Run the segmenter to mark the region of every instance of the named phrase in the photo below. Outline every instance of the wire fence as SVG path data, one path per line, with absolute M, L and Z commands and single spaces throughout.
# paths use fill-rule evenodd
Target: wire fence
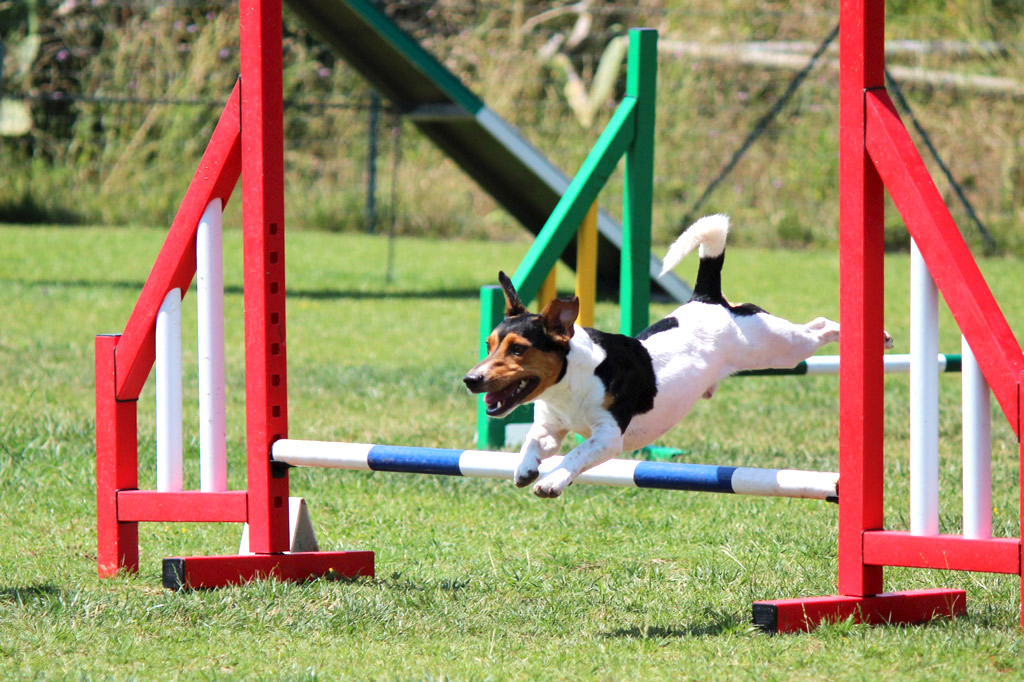
M 762 245 L 831 245 L 836 238 L 836 110 L 833 2 L 803 5 L 750 3 L 749 8 L 699 2 L 670 6 L 654 3 L 415 1 L 379 3 L 386 14 L 423 44 L 558 165 L 570 173 L 579 165 L 621 93 L 621 73 L 601 98 L 594 77 L 609 42 L 634 24 L 658 26 L 664 37 L 660 63 L 654 236 L 663 240 L 702 211 L 726 211 L 756 226 L 740 232 L 739 240 Z M 156 6 L 144 0 L 66 0 L 33 16 L 0 13 L 0 37 L 5 47 L 0 124 L 0 157 L 7 175 L 0 187 L 0 221 L 163 225 L 170 221 L 238 71 L 237 5 L 217 0 L 176 0 Z M 302 228 L 506 238 L 520 234 L 511 218 L 354 72 L 286 11 L 285 20 L 285 152 L 289 222 Z M 1024 241 L 1014 229 L 1024 215 L 1024 126 L 1016 112 L 1024 92 L 980 90 L 968 84 L 939 86 L 917 81 L 904 70 L 889 82 L 970 241 L 990 251 L 1020 251 Z M 1021 52 L 1016 42 L 931 41 L 894 42 L 893 59 L 929 72 L 971 72 L 1015 84 Z M 614 175 L 601 202 L 615 214 L 622 179 Z M 905 247 L 894 212 L 890 211 L 890 247 Z M 592 106 L 593 125 L 582 121 L 578 101 Z M 744 40 L 731 40 L 737 21 L 748 27 Z

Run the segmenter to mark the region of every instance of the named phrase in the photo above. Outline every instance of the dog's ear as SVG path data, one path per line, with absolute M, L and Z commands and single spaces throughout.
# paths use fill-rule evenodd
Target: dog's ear
M 574 334 L 574 325 L 579 313 L 579 300 L 576 295 L 569 299 L 556 298 L 546 305 L 541 314 L 546 329 L 556 337 L 564 338 L 567 342 Z
M 504 292 L 506 302 L 505 317 L 510 317 L 523 314 L 528 311 L 520 299 L 510 279 L 503 271 L 499 271 L 498 278 L 500 284 Z

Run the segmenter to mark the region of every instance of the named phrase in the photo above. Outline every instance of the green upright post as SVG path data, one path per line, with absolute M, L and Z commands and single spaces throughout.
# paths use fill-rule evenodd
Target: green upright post
M 657 31 L 652 29 L 634 29 L 629 31 L 629 49 L 626 96 L 636 98 L 635 132 L 632 143 L 626 152 L 622 236 L 620 294 L 620 330 L 622 334 L 636 335 L 649 324 L 651 224 L 653 196 L 654 140 L 657 63 Z
M 636 98 L 626 97 L 620 104 L 541 230 L 511 278 L 521 299 L 526 303 L 535 299 L 543 282 L 560 257 L 622 157 L 628 153 L 636 127 L 635 120 Z
M 501 288 L 496 285 L 486 285 L 481 287 L 480 298 L 481 303 L 480 316 L 480 340 L 479 355 L 481 359 L 487 356 L 486 341 L 492 331 L 503 318 L 504 298 Z M 504 420 L 490 418 L 486 413 L 486 407 L 482 393 L 477 398 L 477 448 L 484 448 L 495 447 L 504 443 L 504 433 L 505 427 Z
M 619 302 L 621 313 L 620 332 L 634 336 L 647 327 L 649 322 L 651 222 L 653 194 L 653 168 L 657 54 L 657 32 L 652 29 L 634 29 L 629 32 L 629 58 L 625 96 L 564 194 L 511 278 L 524 302 L 530 302 L 536 297 L 542 282 L 555 264 L 621 158 L 625 156 L 625 178 Z M 477 447 L 497 447 L 504 444 L 506 424 L 532 420 L 532 406 L 522 406 L 503 419 L 488 418 L 482 396 L 478 398 Z M 503 317 L 504 300 L 499 286 L 486 286 L 481 289 L 480 358 L 486 357 L 486 338 Z

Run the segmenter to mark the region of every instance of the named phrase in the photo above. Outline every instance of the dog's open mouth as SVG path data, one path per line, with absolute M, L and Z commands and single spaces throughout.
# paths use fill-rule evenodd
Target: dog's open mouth
M 486 411 L 489 416 L 499 416 L 508 412 L 534 391 L 541 381 L 536 377 L 528 377 L 511 383 L 504 388 L 486 393 L 485 397 Z

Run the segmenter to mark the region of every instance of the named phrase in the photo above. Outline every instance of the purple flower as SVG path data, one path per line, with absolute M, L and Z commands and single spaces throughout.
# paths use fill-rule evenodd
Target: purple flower
M 741 101 L 745 101 L 749 98 L 749 94 L 745 91 L 738 91 L 736 97 Z
M 195 33 L 199 30 L 198 29 L 197 25 L 193 23 L 194 24 L 189 24 L 186 28 L 187 32 L 190 33 Z
M 226 61 L 231 58 L 232 54 L 232 50 L 227 47 L 219 49 L 218 56 L 221 61 Z
M 318 76 L 322 79 L 328 78 L 331 74 L 331 70 L 325 66 L 321 66 L 318 70 Z
M 70 53 L 67 49 L 61 48 L 56 54 L 56 58 L 58 62 L 64 62 L 70 58 Z

